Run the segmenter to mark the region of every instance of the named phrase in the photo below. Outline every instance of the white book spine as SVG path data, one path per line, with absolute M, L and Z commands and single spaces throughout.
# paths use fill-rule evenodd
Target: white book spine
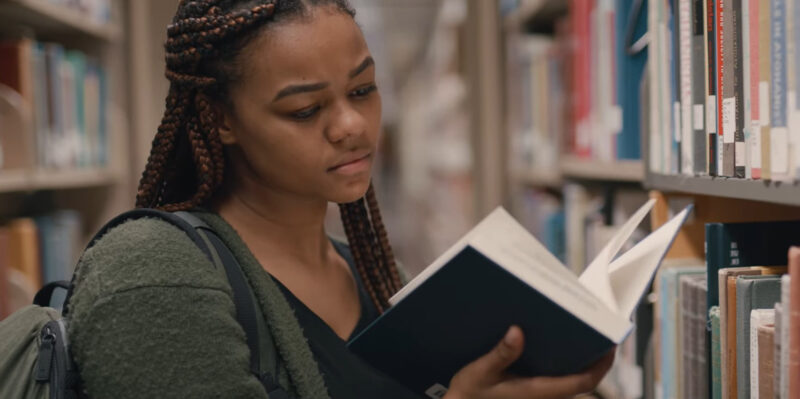
M 783 275 L 781 282 L 782 313 L 781 328 L 781 359 L 779 371 L 780 375 L 780 384 L 779 391 L 782 398 L 789 399 L 789 392 L 788 388 L 789 382 L 788 375 L 789 353 L 789 317 L 791 312 L 790 305 L 790 275 Z

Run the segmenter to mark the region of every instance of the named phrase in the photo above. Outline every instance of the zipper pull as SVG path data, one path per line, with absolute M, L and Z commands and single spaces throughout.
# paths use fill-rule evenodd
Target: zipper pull
M 54 349 L 56 337 L 48 327 L 43 333 L 42 342 L 39 351 L 35 376 L 35 380 L 38 382 L 48 382 L 50 378 L 50 375 L 52 360 L 54 356 Z

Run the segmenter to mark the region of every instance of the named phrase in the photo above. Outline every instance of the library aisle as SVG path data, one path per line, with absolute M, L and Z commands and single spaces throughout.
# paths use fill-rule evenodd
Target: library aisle
M 634 313 L 635 328 L 617 349 L 616 363 L 595 392 L 585 397 L 630 399 L 767 398 L 800 399 L 800 358 L 800 259 L 788 259 L 789 248 L 800 243 L 800 0 L 350 0 L 373 56 L 383 105 L 382 133 L 373 178 L 393 253 L 411 277 L 420 273 L 499 205 L 505 208 L 569 270 L 578 276 L 636 210 L 650 199 L 656 199 L 655 209 L 624 245 L 626 251 L 689 204 L 694 208 Z M 138 185 L 163 111 L 169 83 L 165 77 L 164 42 L 178 0 L 0 0 L 0 320 L 31 302 L 36 290 L 48 282 L 70 278 L 76 261 L 94 232 L 113 216 L 133 207 Z M 336 204 L 331 204 L 326 227 L 332 236 L 344 236 Z

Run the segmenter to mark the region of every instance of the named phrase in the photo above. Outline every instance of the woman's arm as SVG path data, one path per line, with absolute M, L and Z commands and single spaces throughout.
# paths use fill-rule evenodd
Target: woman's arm
M 153 220 L 139 220 L 122 225 L 109 233 L 84 255 L 78 274 L 77 287 L 71 304 L 70 329 L 73 353 L 89 395 L 94 399 L 110 398 L 175 397 L 217 397 L 266 398 L 266 393 L 248 368 L 249 351 L 244 333 L 235 318 L 235 310 L 227 283 L 183 232 L 165 222 Z

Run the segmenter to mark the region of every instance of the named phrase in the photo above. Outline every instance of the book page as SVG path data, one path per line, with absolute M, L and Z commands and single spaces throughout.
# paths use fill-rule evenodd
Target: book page
M 651 210 L 655 204 L 655 199 L 651 199 L 636 211 L 622 226 L 619 230 L 599 253 L 581 275 L 579 279 L 580 283 L 592 292 L 608 306 L 612 310 L 618 310 L 618 305 L 614 295 L 609 277 L 609 264 L 645 217 Z
M 619 314 L 623 317 L 629 319 L 666 253 L 670 247 L 674 239 L 693 207 L 689 205 L 681 212 L 611 263 L 608 276 Z

